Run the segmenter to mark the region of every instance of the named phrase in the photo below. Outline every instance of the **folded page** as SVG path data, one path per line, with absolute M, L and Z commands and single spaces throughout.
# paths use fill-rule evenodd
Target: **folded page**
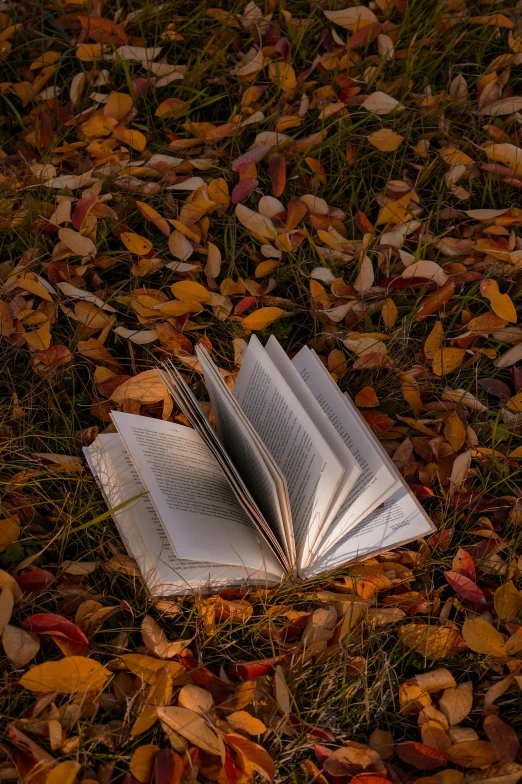
M 233 390 L 233 395 L 279 467 L 287 482 L 299 568 L 307 564 L 311 556 L 312 545 L 327 515 L 344 473 L 344 469 L 257 338 L 252 336 Z
M 176 595 L 233 584 L 241 584 L 247 580 L 262 584 L 272 584 L 279 581 L 283 575 L 282 569 L 273 574 L 235 566 L 217 565 L 207 561 L 198 561 L 178 558 L 172 547 L 168 536 L 129 456 L 118 433 L 100 435 L 90 447 L 83 450 L 110 509 L 141 494 L 143 495 L 112 515 L 128 551 L 136 560 L 150 592 L 156 596 Z
M 323 541 L 318 545 L 321 551 L 330 547 L 352 527 L 365 517 L 400 487 L 402 483 L 380 445 L 375 443 L 375 437 L 366 424 L 357 409 L 341 391 L 317 356 L 305 346 L 292 360 L 304 381 L 360 465 L 362 472 L 353 488 L 346 498 L 335 519 L 323 536 Z
M 165 528 L 176 554 L 180 557 L 246 567 L 252 569 L 277 569 L 277 560 L 251 520 L 239 503 L 221 467 L 196 431 L 174 423 L 112 411 L 112 418 L 128 452 Z
M 277 530 L 277 524 L 272 526 L 268 523 L 227 451 L 203 412 L 201 406 L 182 376 L 171 363 L 166 363 L 158 372 L 175 400 L 186 416 L 190 423 L 201 436 L 222 468 L 240 503 L 260 530 L 285 568 L 290 569 L 290 562 L 286 552 L 286 546 L 282 545 L 273 531 L 273 527 Z M 276 505 L 275 514 L 280 513 L 276 497 Z M 256 482 L 255 489 L 260 487 Z M 265 501 L 266 495 L 260 500 Z
M 308 415 L 338 459 L 345 471 L 323 526 L 325 529 L 335 518 L 337 513 L 362 472 L 361 468 L 349 449 L 301 377 L 298 371 L 275 337 L 271 336 L 266 345 L 265 350 L 301 404 Z
M 284 550 L 290 565 L 295 563 L 295 552 L 288 497 L 285 479 L 234 399 L 206 351 L 198 347 L 196 351 L 201 364 L 216 423 L 217 433 L 227 452 Z
M 349 531 L 341 540 L 315 560 L 308 568 L 300 573 L 301 577 L 308 578 L 331 570 L 354 561 L 389 550 L 431 533 L 435 528 L 416 499 L 402 486 L 401 488 L 384 502 L 383 507 L 374 511 Z

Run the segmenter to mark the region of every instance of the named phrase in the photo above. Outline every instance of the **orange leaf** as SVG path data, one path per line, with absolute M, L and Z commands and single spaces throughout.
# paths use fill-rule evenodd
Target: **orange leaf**
M 509 295 L 503 294 L 499 291 L 498 283 L 492 279 L 488 279 L 481 282 L 480 287 L 480 291 L 483 296 L 490 301 L 491 307 L 495 314 L 506 321 L 516 323 L 517 321 L 517 315 L 515 307 Z
M 360 408 L 369 408 L 374 407 L 379 405 L 379 400 L 375 391 L 373 387 L 366 386 L 357 393 L 355 397 L 355 404 Z

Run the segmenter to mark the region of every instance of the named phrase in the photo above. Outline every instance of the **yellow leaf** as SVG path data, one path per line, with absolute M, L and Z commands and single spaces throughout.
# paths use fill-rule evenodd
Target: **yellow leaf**
M 57 661 L 49 661 L 31 668 L 20 680 L 20 685 L 28 690 L 42 693 L 55 692 L 62 694 L 71 694 L 79 692 L 100 691 L 104 686 L 111 673 L 97 661 L 83 656 L 70 656 Z
M 456 370 L 462 365 L 466 352 L 464 349 L 453 347 L 446 347 L 436 352 L 433 361 L 432 368 L 435 375 L 440 376 L 450 373 Z
M 515 171 L 518 174 L 522 174 L 522 149 L 510 143 L 503 143 L 499 144 L 494 144 L 486 148 L 484 151 L 489 160 L 499 163 L 504 164 Z
M 208 713 L 214 707 L 214 701 L 212 695 L 204 689 L 194 684 L 186 684 L 181 690 L 178 696 L 178 702 L 179 706 L 200 714 Z
M 263 747 L 244 737 L 242 735 L 229 733 L 225 736 L 227 743 L 237 750 L 241 752 L 251 764 L 255 770 L 270 781 L 273 781 L 275 774 L 275 766 L 274 762 L 268 753 Z
M 150 221 L 166 236 L 170 236 L 170 227 L 168 221 L 164 218 L 154 209 L 144 202 L 136 201 L 138 207 L 145 218 Z
M 228 207 L 230 200 L 228 185 L 227 181 L 223 178 L 218 178 L 211 180 L 208 184 L 208 192 L 209 198 L 222 208 Z
M 102 329 L 114 322 L 114 317 L 99 308 L 92 302 L 79 300 L 74 306 L 74 313 L 78 321 L 93 330 Z
M 133 753 L 129 765 L 131 775 L 142 784 L 148 784 L 152 779 L 154 767 L 154 761 L 157 754 L 161 749 L 153 744 L 146 744 L 137 748 Z
M 369 142 L 376 148 L 381 151 L 388 152 L 395 151 L 400 146 L 404 139 L 404 137 L 390 129 L 384 128 L 374 132 L 367 137 Z
M 80 234 L 80 233 L 69 228 L 60 228 L 58 234 L 61 241 L 74 253 L 80 256 L 86 256 L 92 253 L 96 247 L 94 243 L 91 239 Z
M 122 125 L 116 125 L 112 130 L 113 136 L 124 143 L 124 144 L 133 148 L 141 152 L 145 149 L 147 141 L 145 136 L 139 131 L 127 128 Z
M 235 731 L 244 732 L 250 735 L 258 735 L 266 731 L 266 727 L 264 723 L 247 712 L 245 711 L 237 711 L 227 715 L 227 721 Z
M 361 5 L 356 5 L 358 6 L 346 8 L 342 10 L 334 11 L 324 10 L 323 12 L 328 19 L 344 28 L 354 32 L 361 28 L 369 25 L 378 22 L 378 18 L 368 7 Z
M 507 401 L 506 405 L 509 410 L 517 412 L 522 411 L 522 391 L 513 396 Z
M 137 234 L 129 232 L 123 232 L 120 237 L 127 250 L 139 256 L 144 256 L 148 254 L 153 247 L 151 241 Z
M 209 727 L 204 718 L 197 713 L 187 709 L 175 706 L 170 706 L 166 707 L 160 707 L 157 711 L 160 721 L 168 726 L 190 742 L 208 753 L 219 756 L 224 759 L 225 753 L 225 749 L 222 738 L 219 736 Z
M 278 86 L 281 90 L 287 90 L 295 88 L 297 83 L 295 72 L 292 66 L 285 62 L 274 62 L 269 65 L 269 76 L 272 82 Z
M 254 330 L 261 330 L 266 328 L 281 316 L 284 312 L 281 308 L 273 307 L 265 307 L 253 312 L 244 318 L 242 324 L 245 329 Z
M 509 295 L 503 294 L 499 291 L 498 283 L 492 279 L 488 279 L 481 282 L 480 287 L 481 294 L 490 301 L 491 307 L 494 313 L 500 318 L 513 323 L 517 323 L 517 315 L 515 307 Z
M 77 48 L 76 53 L 77 58 L 84 62 L 93 62 L 101 57 L 103 53 L 103 48 L 100 44 L 96 43 L 92 43 L 88 44 L 82 44 Z
M 494 596 L 494 607 L 500 619 L 505 622 L 513 622 L 522 608 L 522 597 L 511 580 L 496 589 Z
M 109 95 L 108 99 L 103 108 L 103 113 L 105 117 L 111 117 L 117 120 L 119 120 L 129 113 L 133 106 L 133 100 L 131 96 L 125 93 L 113 92 Z
M 1 520 L 0 521 L 0 552 L 3 552 L 9 545 L 14 543 L 19 539 L 21 530 L 18 519 L 15 515 Z
M 167 388 L 155 369 L 152 369 L 141 373 L 129 379 L 116 388 L 110 399 L 117 403 L 122 403 L 127 400 L 136 400 L 142 404 L 148 404 L 158 402 L 164 399 L 169 395 Z
M 433 359 L 437 353 L 442 348 L 443 334 L 443 327 L 442 322 L 438 321 L 434 325 L 430 333 L 427 337 L 424 346 L 424 352 L 427 359 Z
M 444 429 L 444 436 L 455 452 L 459 451 L 465 443 L 467 432 L 465 427 L 460 418 L 456 412 L 452 412 L 446 421 Z
M 462 627 L 462 635 L 469 648 L 475 652 L 493 656 L 503 656 L 505 652 L 505 643 L 503 635 L 499 632 L 490 624 L 478 618 L 472 620 L 467 618 Z
M 383 305 L 381 313 L 386 330 L 392 329 L 396 321 L 398 315 L 398 311 L 393 299 L 388 298 Z
M 408 624 L 400 629 L 400 641 L 409 648 L 413 648 L 420 654 L 433 659 L 450 655 L 466 647 L 459 632 L 455 629 L 447 626 L 445 627 L 429 626 L 426 624 Z
M 157 721 L 157 709 L 169 704 L 172 695 L 173 685 L 173 678 L 169 666 L 164 665 L 157 673 L 156 677 L 147 694 L 138 717 L 132 727 L 130 732 L 131 736 L 136 736 L 148 730 Z
M 77 774 L 81 768 L 81 764 L 73 760 L 67 760 L 60 763 L 50 771 L 46 779 L 45 784 L 74 784 L 77 778 Z
M 133 673 L 149 684 L 153 684 L 157 676 L 158 671 L 167 664 L 171 672 L 173 678 L 176 678 L 184 672 L 184 667 L 180 664 L 176 662 L 170 662 L 166 663 L 165 660 L 159 659 L 143 654 L 124 654 L 119 657 L 125 666 Z
M 446 688 L 439 700 L 439 708 L 446 718 L 450 726 L 457 725 L 466 718 L 472 708 L 473 698 L 473 686 L 471 682 L 465 682 L 456 687 Z
M 210 292 L 203 286 L 195 281 L 187 280 L 179 281 L 171 285 L 171 291 L 175 298 L 183 302 L 204 302 L 210 299 Z
M 31 272 L 26 274 L 21 275 L 17 278 L 16 285 L 23 290 L 27 291 L 47 301 L 52 301 L 52 298 L 50 294 Z

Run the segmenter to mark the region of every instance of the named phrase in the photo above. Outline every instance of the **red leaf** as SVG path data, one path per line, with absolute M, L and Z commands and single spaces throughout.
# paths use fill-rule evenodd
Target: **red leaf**
M 473 559 L 469 553 L 464 549 L 459 547 L 459 548 L 452 562 L 452 571 L 465 576 L 471 580 L 476 582 L 476 571 Z
M 246 199 L 255 189 L 259 185 L 258 180 L 254 179 L 245 179 L 239 181 L 234 187 L 232 191 L 231 198 L 232 203 L 236 204 Z
M 351 50 L 362 47 L 372 42 L 382 32 L 383 24 L 379 22 L 374 22 L 358 30 L 349 37 L 348 45 Z
M 164 748 L 157 753 L 154 759 L 154 784 L 179 784 L 183 773 L 183 762 L 180 755 L 168 748 Z
M 88 639 L 83 632 L 76 624 L 57 614 L 51 613 L 43 613 L 30 616 L 22 621 L 21 625 L 26 631 L 38 634 L 49 634 L 53 637 L 58 637 L 65 638 L 70 644 L 68 647 L 72 650 L 72 655 L 80 655 L 85 656 L 89 654 L 90 648 Z
M 366 215 L 361 210 L 357 210 L 355 216 L 355 223 L 360 232 L 364 234 L 374 234 L 374 229 L 372 224 Z
M 386 415 L 377 411 L 361 411 L 360 413 L 374 432 L 378 434 L 384 433 L 389 430 L 392 424 L 392 420 Z
M 508 386 L 505 382 L 492 378 L 483 378 L 479 380 L 480 386 L 486 390 L 489 395 L 500 398 L 505 396 L 507 398 L 511 397 L 511 392 Z
M 451 571 L 444 574 L 447 581 L 457 594 L 471 605 L 475 609 L 483 609 L 486 604 L 486 599 L 481 589 L 477 586 L 475 582 L 467 577 L 463 574 Z
M 307 213 L 307 206 L 299 199 L 292 199 L 287 206 L 287 216 L 285 225 L 288 231 L 290 231 L 296 227 L 305 216 Z
M 234 310 L 234 315 L 241 315 L 247 310 L 255 305 L 257 301 L 256 297 L 250 296 L 242 299 L 235 305 Z
M 419 770 L 433 770 L 445 764 L 446 758 L 444 754 L 434 747 L 417 742 L 409 741 L 397 745 L 396 750 L 397 754 L 402 761 L 414 767 Z
M 284 190 L 286 182 L 286 160 L 284 155 L 276 154 L 271 157 L 269 164 L 269 176 L 271 181 L 273 193 L 275 197 L 281 196 Z
M 25 593 L 39 593 L 45 590 L 55 579 L 51 573 L 45 570 L 37 569 L 15 577 L 15 579 L 21 590 Z
M 410 288 L 425 288 L 430 291 L 433 291 L 437 289 L 436 283 L 430 279 L 418 277 L 413 277 L 407 278 L 397 277 L 395 278 L 385 278 L 381 280 L 379 285 L 385 288 L 397 288 L 401 289 Z
M 271 145 L 260 145 L 253 148 L 233 161 L 232 166 L 232 171 L 239 172 L 244 165 L 253 163 L 256 164 L 262 160 L 271 148 Z
M 247 663 L 231 664 L 228 669 L 228 673 L 234 677 L 244 680 L 251 680 L 262 676 L 272 671 L 274 666 L 284 657 L 280 656 L 278 657 L 270 658 Z
M 374 773 L 363 774 L 365 773 L 356 775 L 352 778 L 350 784 L 392 784 L 389 780 L 378 774 L 372 774 Z
M 103 17 L 97 16 L 78 15 L 77 18 L 81 25 L 83 30 L 88 33 L 88 36 L 94 41 L 108 45 L 113 44 L 117 46 L 127 43 L 128 38 L 122 27 L 111 20 Z
M 475 490 L 457 495 L 453 500 L 453 504 L 458 507 L 467 508 L 475 512 L 484 511 L 497 511 L 505 509 L 510 509 L 513 503 L 507 499 L 497 498 L 488 493 L 484 493 L 480 490 Z
M 409 486 L 411 491 L 415 494 L 416 498 L 423 499 L 434 497 L 434 493 L 431 489 L 427 487 L 422 485 L 413 484 Z

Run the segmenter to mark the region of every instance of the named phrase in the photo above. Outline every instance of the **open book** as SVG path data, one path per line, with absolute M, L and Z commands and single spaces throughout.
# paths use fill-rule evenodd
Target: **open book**
M 305 579 L 422 537 L 434 526 L 349 397 L 341 392 L 315 353 L 305 346 L 291 361 L 273 336 L 264 348 L 254 335 L 249 343 L 232 393 L 204 348 L 196 348 L 216 422 L 214 430 L 182 375 L 169 362 L 157 370 L 192 427 L 126 413 L 112 412 L 116 433 L 102 434 L 84 451 L 129 552 L 136 559 L 150 592 L 159 597 L 251 582 L 262 586 L 278 583 L 289 573 Z

